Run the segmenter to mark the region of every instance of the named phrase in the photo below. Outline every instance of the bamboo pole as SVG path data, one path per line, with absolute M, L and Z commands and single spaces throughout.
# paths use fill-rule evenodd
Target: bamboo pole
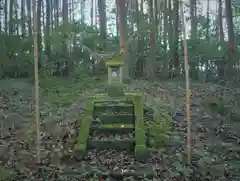
M 190 94 L 189 71 L 188 58 L 187 41 L 185 25 L 184 15 L 183 8 L 183 3 L 184 2 L 180 1 L 180 11 L 182 22 L 182 30 L 184 38 L 183 42 L 184 52 L 184 62 L 185 72 L 186 90 L 186 115 L 187 133 L 187 144 L 186 148 L 187 156 L 187 162 L 189 166 L 191 162 L 191 129 L 190 112 Z
M 38 31 L 37 25 L 38 27 L 37 20 L 37 0 L 33 0 L 32 9 L 33 7 L 33 37 L 34 55 L 34 66 L 35 84 L 35 120 L 36 136 L 36 140 L 37 158 L 37 162 L 40 163 L 40 120 L 39 103 L 39 85 L 38 68 L 38 52 L 37 29 Z

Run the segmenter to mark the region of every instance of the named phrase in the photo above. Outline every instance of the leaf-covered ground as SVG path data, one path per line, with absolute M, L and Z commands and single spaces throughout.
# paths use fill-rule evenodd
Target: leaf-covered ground
M 156 180 L 184 180 L 187 174 L 184 166 L 185 156 L 183 153 L 186 136 L 185 113 L 185 91 L 184 84 L 177 82 L 172 82 L 152 83 L 144 81 L 133 81 L 130 85 L 126 85 L 126 91 L 144 91 L 147 95 L 146 104 L 155 108 L 169 110 L 173 115 L 173 131 L 167 135 L 170 144 L 158 149 L 152 149 L 152 153 L 147 163 L 143 164 L 136 162 L 130 153 L 112 150 L 99 152 L 93 149 L 81 163 L 72 157 L 72 149 L 74 138 L 76 135 L 76 121 L 81 115 L 85 99 L 95 92 L 101 92 L 103 89 L 103 85 L 87 78 L 75 79 L 62 79 L 54 78 L 50 79 L 40 79 L 41 97 L 41 154 L 42 164 L 36 164 L 35 159 L 36 152 L 34 120 L 34 90 L 30 81 L 22 80 L 6 80 L 0 83 L 0 112 L 1 130 L 0 153 L 0 166 L 5 169 L 0 169 L 0 179 L 7 175 L 11 174 L 11 179 L 7 178 L 7 180 L 83 180 L 89 166 L 96 169 L 128 171 L 143 167 L 149 167 L 154 169 L 157 175 Z M 237 105 L 233 89 L 210 84 L 191 84 L 191 91 L 192 148 L 192 165 L 189 170 L 191 176 L 191 180 L 240 180 L 240 175 L 236 175 L 240 170 L 239 144 L 240 137 L 239 133 L 240 127 Z M 82 174 L 67 176 L 58 174 L 68 170 L 75 171 Z

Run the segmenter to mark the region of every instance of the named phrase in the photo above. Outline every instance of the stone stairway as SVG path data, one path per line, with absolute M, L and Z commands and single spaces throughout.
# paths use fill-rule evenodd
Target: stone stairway
M 115 98 L 109 97 L 104 95 L 96 97 L 92 100 L 87 103 L 85 109 L 85 113 L 81 122 L 81 125 L 76 145 L 75 146 L 75 155 L 79 158 L 83 158 L 88 150 L 93 149 L 107 149 L 128 150 L 134 152 L 136 160 L 141 161 L 146 160 L 148 153 L 146 143 L 146 131 L 144 127 L 143 108 L 143 96 L 139 94 L 132 94 L 134 95 L 119 98 Z

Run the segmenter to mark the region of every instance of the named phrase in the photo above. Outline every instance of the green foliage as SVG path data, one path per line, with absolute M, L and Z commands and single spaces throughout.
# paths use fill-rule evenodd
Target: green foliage
M 150 139 L 150 146 L 154 148 L 158 148 L 162 147 L 167 144 L 170 140 L 170 138 L 168 134 L 170 132 L 171 128 L 171 123 L 172 119 L 171 116 L 164 112 L 160 111 L 155 111 L 153 117 L 154 121 L 148 122 L 148 126 Z
M 223 115 L 227 115 L 229 111 L 229 106 L 228 108 L 225 104 L 227 103 L 225 102 L 222 100 L 221 100 L 214 98 L 210 98 L 208 99 L 202 100 L 202 102 L 201 102 L 203 106 L 213 113 L 216 113 L 223 116 Z
M 30 38 L 23 39 L 19 36 L 15 35 L 6 35 L 2 33 L 1 35 L 0 33 L 1 45 L 0 52 L 1 56 L 0 65 L 0 78 L 3 77 L 27 77 L 33 75 L 33 60 L 32 47 L 31 49 L 32 43 L 32 39 Z
M 5 181 L 9 180 L 9 179 L 14 177 L 15 173 L 12 171 L 8 169 L 6 169 L 2 167 L 0 167 L 0 181 L 4 181 L 7 180 Z
M 74 73 L 84 70 L 85 72 L 91 70 L 88 68 L 92 66 L 92 60 L 90 60 L 90 56 L 89 52 L 82 51 L 82 46 L 84 45 L 88 47 L 92 50 L 95 50 L 98 44 L 101 44 L 101 40 L 98 32 L 95 28 L 78 22 L 71 22 L 73 23 L 63 24 L 55 28 L 50 37 L 42 37 L 43 40 L 47 39 L 50 44 L 51 49 L 46 56 L 46 49 L 45 42 L 42 42 L 42 51 L 39 52 L 39 65 L 40 69 L 42 68 L 45 75 L 60 75 L 57 71 L 64 71 L 66 65 L 74 64 L 75 69 L 70 71 Z M 34 69 L 33 68 L 34 59 L 33 52 L 33 41 L 32 37 L 23 37 L 19 35 L 15 35 L 0 33 L 1 44 L 0 55 L 1 53 L 0 68 L 0 77 L 32 77 Z M 71 53 L 69 54 L 68 50 L 66 50 L 66 43 Z

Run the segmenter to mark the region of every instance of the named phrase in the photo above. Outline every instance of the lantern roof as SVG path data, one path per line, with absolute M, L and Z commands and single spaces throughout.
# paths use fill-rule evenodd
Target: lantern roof
M 108 67 L 114 66 L 118 66 L 119 67 L 124 65 L 123 58 L 123 56 L 121 55 L 119 56 L 117 56 L 110 59 L 106 61 L 106 66 L 110 66 Z

